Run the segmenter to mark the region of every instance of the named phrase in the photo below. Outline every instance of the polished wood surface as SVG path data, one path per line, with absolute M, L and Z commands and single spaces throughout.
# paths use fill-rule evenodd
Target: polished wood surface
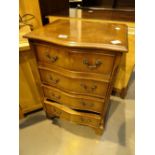
M 111 16 L 109 17 L 109 15 L 111 11 L 112 10 L 108 10 L 108 17 L 106 16 L 102 15 L 107 11 L 103 9 L 104 10 L 100 10 L 99 9 L 100 13 L 98 15 L 96 11 L 97 11 L 99 10 L 86 9 L 87 10 L 79 9 L 75 9 L 71 8 L 70 10 L 70 14 L 68 18 L 68 16 L 49 16 L 51 15 L 47 16 L 47 17 L 49 21 L 49 23 L 51 23 L 55 21 L 55 20 L 62 19 L 69 19 L 69 18 L 81 20 L 86 21 L 96 22 L 107 23 L 124 24 L 128 26 L 128 29 L 133 29 L 135 26 L 134 20 L 130 19 L 130 18 L 127 20 L 120 18 L 120 16 L 117 16 L 116 20 L 113 16 Z M 115 14 L 115 13 L 116 12 L 112 13 Z M 122 14 L 123 16 L 123 13 Z
M 44 100 L 45 105 L 47 109 L 47 112 L 50 116 L 50 114 L 58 116 L 63 119 L 75 122 L 79 124 L 86 125 L 96 128 L 100 125 L 101 118 L 98 115 L 89 113 L 84 113 L 73 110 L 63 105 L 58 104 L 53 102 L 50 102 L 46 100 Z
M 38 72 L 40 75 L 40 83 L 38 80 L 38 88 L 42 87 L 44 99 L 43 102 L 46 113 L 49 118 L 54 116 L 81 124 L 90 126 L 95 129 L 96 133 L 102 133 L 104 128 L 108 109 L 110 96 L 119 66 L 122 54 L 127 51 L 128 47 L 126 38 L 127 36 L 126 25 L 119 25 L 117 33 L 114 29 L 111 29 L 118 24 L 108 24 L 109 28 L 105 24 L 97 23 L 89 21 L 90 22 L 79 20 L 63 19 L 61 20 L 57 20 L 51 24 L 34 31 L 25 37 L 28 37 L 33 51 L 35 54 L 38 67 Z M 75 25 L 78 23 L 83 23 L 90 26 L 90 35 L 86 34 L 86 30 L 79 27 L 70 30 L 71 36 L 65 38 L 67 41 L 56 39 L 56 34 L 59 32 L 63 38 L 65 34 L 61 32 L 69 32 L 70 24 L 64 24 L 66 23 L 71 23 L 75 20 Z M 112 46 L 107 43 L 109 38 L 115 39 L 116 42 L 120 40 L 125 44 L 120 45 L 119 49 L 117 45 Z M 70 46 L 71 39 L 77 43 Z M 96 37 L 89 39 L 89 36 L 99 36 L 102 35 L 101 37 Z M 79 34 L 81 34 L 79 40 L 76 39 Z M 120 27 L 124 29 L 120 34 Z M 100 46 L 94 46 L 98 44 Z M 96 30 L 96 32 L 91 30 Z
M 119 9 L 102 8 L 91 7 L 87 8 L 89 7 L 85 8 L 70 8 L 69 11 L 69 15 L 65 16 L 67 15 L 61 13 L 61 14 L 58 13 L 55 15 L 50 15 L 50 14 L 46 17 L 50 18 L 51 17 L 53 18 L 55 16 L 55 17 L 72 18 L 90 19 L 101 20 L 106 20 L 110 22 L 110 21 L 114 23 L 122 22 L 133 23 L 135 20 L 135 11 L 130 9 L 129 10 Z M 51 23 L 50 20 L 49 22 Z
M 19 39 L 19 113 L 20 117 L 18 118 L 23 118 L 26 113 L 42 108 L 42 104 L 40 99 L 40 95 L 37 88 L 34 76 L 32 73 L 32 71 L 36 65 L 34 63 L 35 58 L 30 49 L 30 47 L 27 39 L 23 38 L 23 35 L 26 33 L 30 32 L 30 28 L 27 26 L 20 28 Z M 36 75 L 35 76 L 36 78 Z
M 24 118 L 24 114 L 19 104 L 19 119 L 20 119 Z
M 30 49 L 26 51 L 24 51 L 20 52 L 19 59 L 19 103 L 23 113 L 25 114 L 25 113 L 42 108 L 42 105 L 40 100 L 40 96 L 34 79 L 35 78 L 32 73 L 31 61 L 33 61 L 33 60 Z
M 29 39 L 23 38 L 24 37 L 22 36 L 31 31 L 30 27 L 29 26 L 25 26 L 21 28 L 20 27 L 19 36 L 19 52 L 23 51 L 30 50 L 30 48 L 28 40 Z
M 113 63 L 114 61 L 114 57 L 115 57 L 113 53 L 104 53 L 103 55 L 103 50 L 97 50 L 94 52 L 93 50 L 89 49 L 73 49 L 67 48 L 60 46 L 50 45 L 36 44 L 35 49 L 36 47 L 38 61 L 41 63 L 48 63 L 74 71 L 88 72 L 95 73 L 102 73 L 108 76 L 111 72 Z M 80 61 L 75 61 L 78 60 Z
M 108 87 L 108 82 L 101 82 L 96 80 L 82 79 L 84 78 L 79 79 L 78 77 L 70 78 L 70 77 L 69 73 L 67 77 L 61 74 L 58 74 L 54 72 L 50 72 L 45 70 L 40 70 L 41 80 L 42 78 L 43 83 L 48 84 L 52 86 L 56 87 L 62 90 L 64 90 L 71 93 L 87 95 L 94 96 L 98 97 L 103 98 L 106 96 L 106 91 Z M 76 80 L 76 84 L 75 82 Z
M 56 89 L 56 88 L 45 85 L 43 85 L 43 88 L 45 96 L 46 97 L 52 100 L 62 104 L 66 105 L 71 108 L 73 109 L 86 110 L 92 111 L 95 112 L 101 113 L 104 105 L 104 100 L 102 99 L 97 98 L 89 96 L 81 95 L 77 95 L 70 93 L 64 92 L 66 91 L 61 91 L 60 89 Z
M 86 9 L 70 9 L 70 17 L 76 19 L 78 18 L 80 20 L 91 21 L 95 22 L 97 21 L 105 23 L 113 23 L 126 24 L 128 27 L 128 53 L 124 53 L 122 57 L 122 59 L 118 73 L 118 75 L 114 84 L 114 93 L 117 94 L 123 98 L 124 98 L 127 91 L 129 81 L 133 72 L 135 61 L 135 24 L 133 18 L 130 18 L 129 14 L 128 13 L 124 15 L 124 12 L 119 11 L 119 13 L 122 15 L 117 14 L 117 11 L 113 10 L 113 11 L 105 9 L 101 8 L 103 9 L 98 10 Z M 69 17 L 48 16 L 49 22 L 51 23 L 56 20 L 59 19 L 66 19 Z M 113 14 L 116 14 L 117 19 L 113 17 Z M 122 16 L 127 17 L 127 20 L 126 18 L 122 18 Z
M 130 79 L 134 69 L 135 65 L 135 32 L 134 27 L 132 30 L 131 27 L 128 31 L 128 42 L 129 52 L 125 54 L 125 53 L 123 54 L 122 59 L 119 70 L 118 75 L 114 84 L 114 88 L 118 89 L 120 91 L 120 95 L 123 97 L 125 97 L 127 90 L 129 82 Z
M 73 79 L 75 78 L 78 79 L 89 80 L 96 81 L 94 80 L 106 83 L 110 82 L 110 78 L 112 78 L 108 75 L 110 74 L 101 74 L 88 72 L 84 72 L 69 70 L 65 69 L 61 67 L 58 67 L 58 66 L 46 63 L 39 63 L 38 61 L 38 68 L 44 70 L 51 72 L 54 72 L 63 76 L 69 77 Z
M 112 20 L 113 22 L 117 21 L 134 22 L 135 20 L 135 12 L 134 10 L 116 9 L 110 9 L 102 8 L 88 7 L 90 8 L 86 8 L 82 9 L 81 18 L 88 19 L 93 19 L 108 20 Z
M 28 34 L 24 36 L 30 39 L 35 39 L 48 42 L 66 46 L 71 47 L 76 47 L 95 48 L 113 50 L 121 52 L 127 52 L 128 49 L 127 44 L 128 40 L 127 39 L 127 25 L 113 24 L 98 22 L 94 22 L 82 20 L 74 19 L 59 19 L 50 24 L 49 24 L 36 30 L 35 30 L 29 34 Z M 80 27 L 77 26 L 80 24 Z M 101 35 L 96 35 L 96 34 L 100 34 Z

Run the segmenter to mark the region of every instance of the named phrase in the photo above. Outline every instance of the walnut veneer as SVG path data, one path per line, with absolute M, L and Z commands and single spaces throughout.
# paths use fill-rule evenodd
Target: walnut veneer
M 75 19 L 61 19 L 55 21 L 28 34 L 25 37 L 29 38 L 30 45 L 36 57 L 36 61 L 38 68 L 38 73 L 36 76 L 38 88 L 39 88 L 42 95 L 42 100 L 44 108 L 48 117 L 57 116 L 60 118 L 65 119 L 79 124 L 91 126 L 98 133 L 102 133 L 104 126 L 109 104 L 109 100 L 113 84 L 121 58 L 122 53 L 127 52 L 128 48 L 127 33 L 127 29 L 126 25 L 86 21 Z M 80 23 L 80 28 L 75 26 Z

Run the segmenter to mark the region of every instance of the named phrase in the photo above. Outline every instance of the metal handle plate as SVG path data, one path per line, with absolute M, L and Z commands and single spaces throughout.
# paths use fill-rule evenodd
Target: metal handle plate
M 58 60 L 58 56 L 52 56 L 49 54 L 47 54 L 46 57 L 53 63 L 57 61 Z
M 95 69 L 101 65 L 102 63 L 102 61 L 100 60 L 96 60 L 95 64 L 93 65 L 90 64 L 88 60 L 89 59 L 84 59 L 83 61 L 83 65 L 84 64 L 90 69 Z
M 59 81 L 59 79 L 54 79 L 50 74 L 49 79 L 52 84 L 57 84 Z
M 54 93 L 50 93 L 50 97 L 51 96 L 53 100 L 58 100 L 62 97 L 60 95 L 56 96 Z
M 85 84 L 81 83 L 81 85 L 86 91 L 91 92 L 92 92 L 97 89 L 97 86 L 95 85 L 91 87 L 90 87 Z

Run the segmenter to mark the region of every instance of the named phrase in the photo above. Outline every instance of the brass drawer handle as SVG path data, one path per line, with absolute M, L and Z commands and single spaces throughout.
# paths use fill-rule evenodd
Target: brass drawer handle
M 89 87 L 86 85 L 82 83 L 81 86 L 87 91 L 91 91 L 92 92 L 97 89 L 97 86 L 95 85 L 91 87 Z
M 93 65 L 89 64 L 89 63 L 88 59 L 84 59 L 83 61 L 83 65 L 84 64 L 90 69 L 95 69 L 101 65 L 102 63 L 102 61 L 100 60 L 96 60 L 95 64 Z
M 48 54 L 45 56 L 53 63 L 57 61 L 58 60 L 58 56 L 51 56 Z
M 60 95 L 56 96 L 54 93 L 50 93 L 50 95 L 53 99 L 54 100 L 58 100 L 62 97 Z
M 94 106 L 94 103 L 87 103 L 83 101 L 80 102 L 83 106 L 92 107 Z
M 57 84 L 59 81 L 59 79 L 53 79 L 53 78 L 50 74 L 49 78 L 51 83 L 53 84 Z

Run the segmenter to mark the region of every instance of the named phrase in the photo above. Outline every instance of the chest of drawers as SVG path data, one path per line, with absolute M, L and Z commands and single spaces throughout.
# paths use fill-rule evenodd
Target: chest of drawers
M 102 133 L 105 125 L 105 122 L 109 105 L 109 100 L 114 80 L 121 60 L 121 56 L 123 52 L 127 52 L 128 48 L 127 39 L 127 27 L 124 25 L 105 23 L 77 20 L 79 19 L 59 19 L 50 24 L 40 28 L 26 35 L 29 41 L 36 58 L 36 63 L 37 69 L 33 71 L 35 75 L 38 88 L 42 97 L 42 102 L 46 113 L 48 117 L 56 116 L 60 118 L 80 124 L 89 126 L 95 129 L 96 133 Z

